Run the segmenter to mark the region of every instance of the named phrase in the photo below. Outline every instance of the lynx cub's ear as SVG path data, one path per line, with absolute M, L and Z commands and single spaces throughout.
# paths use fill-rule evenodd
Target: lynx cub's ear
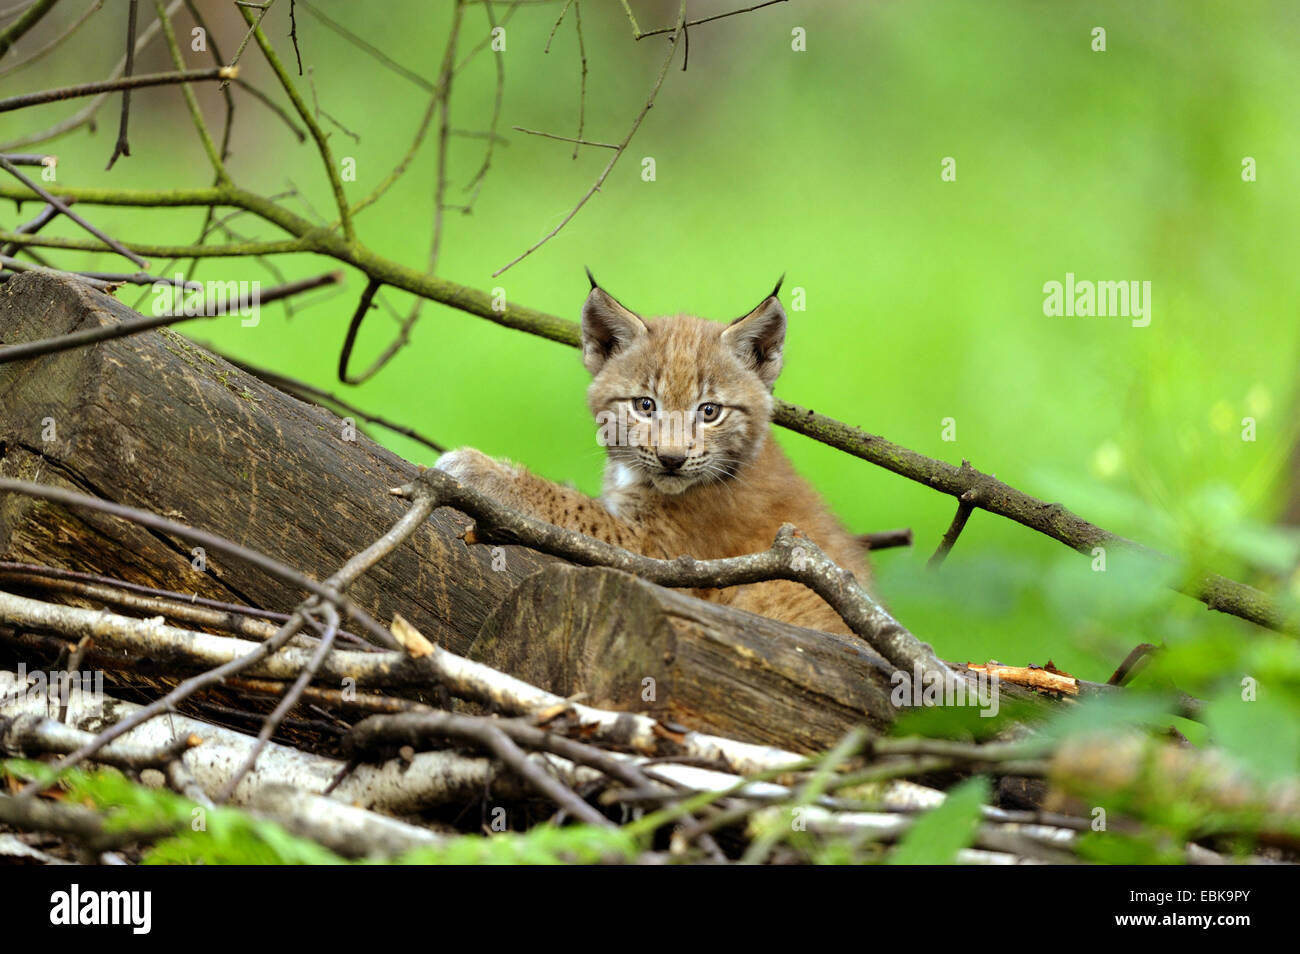
M 582 355 L 584 366 L 594 376 L 612 355 L 624 349 L 636 340 L 648 334 L 648 328 L 641 318 L 626 308 L 593 282 L 592 288 L 582 310 Z
M 786 314 L 774 292 L 750 313 L 732 322 L 722 333 L 721 338 L 745 366 L 756 372 L 770 391 L 782 368 L 786 321 Z

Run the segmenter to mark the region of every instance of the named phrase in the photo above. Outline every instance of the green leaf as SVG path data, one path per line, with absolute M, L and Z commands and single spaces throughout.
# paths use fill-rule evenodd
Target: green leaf
M 989 782 L 983 777 L 974 777 L 951 789 L 942 805 L 919 818 L 905 836 L 888 860 L 888 864 L 952 864 L 960 850 L 971 845 L 980 821 L 982 807 L 989 798 Z
M 1228 686 L 1208 703 L 1205 710 L 1205 717 L 1214 741 L 1238 759 L 1245 768 L 1261 781 L 1273 781 L 1300 773 L 1300 708 L 1294 700 L 1269 693 L 1269 683 L 1264 683 L 1257 699 L 1250 701 L 1243 700 L 1240 686 Z

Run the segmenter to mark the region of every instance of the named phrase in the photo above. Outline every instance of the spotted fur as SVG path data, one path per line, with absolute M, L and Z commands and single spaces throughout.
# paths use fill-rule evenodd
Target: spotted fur
M 814 491 L 796 472 L 771 435 L 772 387 L 782 367 L 786 317 L 775 291 L 750 313 L 727 325 L 684 315 L 647 320 L 629 311 L 594 283 L 583 310 L 583 362 L 593 378 L 586 397 L 604 437 L 609 438 L 602 497 L 595 499 L 468 448 L 444 454 L 435 466 L 530 515 L 652 557 L 671 558 L 684 554 L 705 560 L 766 550 L 782 523 L 792 523 L 810 537 L 840 565 L 866 581 L 866 554 Z M 786 580 L 696 592 L 700 597 L 791 623 L 836 632 L 848 632 L 838 615 L 809 589 Z M 710 420 L 709 404 L 719 410 Z M 643 413 L 647 398 L 654 410 Z

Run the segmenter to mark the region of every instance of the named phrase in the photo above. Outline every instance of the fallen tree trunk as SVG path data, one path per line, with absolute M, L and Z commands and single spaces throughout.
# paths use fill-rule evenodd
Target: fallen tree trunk
M 395 522 L 407 506 L 386 494 L 389 488 L 413 479 L 417 468 L 358 433 L 353 440 L 337 416 L 280 392 L 170 331 L 162 329 L 0 367 L 0 475 L 64 486 L 221 534 L 323 580 Z M 46 563 L 114 576 L 161 588 L 286 611 L 306 596 L 252 566 L 207 553 L 199 571 L 189 545 L 118 520 L 10 494 L 0 497 L 0 550 L 6 559 Z M 370 613 L 387 620 L 396 609 L 448 649 L 463 651 L 489 612 L 524 578 L 553 561 L 525 549 L 508 548 L 503 569 L 494 570 L 489 549 L 468 547 L 457 537 L 469 523 L 453 511 L 441 510 L 411 540 L 351 586 L 350 593 Z M 67 280 L 27 273 L 0 287 L 0 339 L 9 345 L 137 316 L 109 297 Z
M 417 468 L 347 428 L 337 416 L 287 395 L 164 328 L 0 367 L 0 475 L 63 486 L 154 512 L 227 537 L 322 579 L 394 523 L 405 506 L 386 492 L 413 479 Z M 798 750 L 826 747 L 856 723 L 879 729 L 892 720 L 888 666 L 862 641 L 804 630 L 694 599 L 611 571 L 576 568 L 523 548 L 506 547 L 503 562 L 486 546 L 468 546 L 459 538 L 469 520 L 442 508 L 403 546 L 358 580 L 348 592 L 361 607 L 385 622 L 398 611 L 429 637 L 457 654 L 473 645 L 479 658 L 563 693 L 581 692 L 621 709 L 651 710 L 689 726 Z M 286 611 L 306 596 L 254 567 L 212 553 L 198 559 L 188 544 L 106 516 L 8 493 L 0 498 L 0 553 L 6 559 L 52 564 L 217 599 Z M 136 314 L 113 299 L 68 280 L 28 272 L 0 288 L 0 341 L 10 345 L 131 318 Z M 582 664 L 557 674 L 569 648 L 579 646 Z M 658 687 L 652 700 L 642 690 L 647 677 Z
M 798 628 L 709 603 L 615 570 L 555 565 L 527 578 L 489 617 L 467 655 L 565 697 L 583 692 L 588 705 L 624 711 L 640 711 L 708 733 L 803 751 L 831 748 L 850 728 L 865 723 L 878 731 L 890 721 L 890 666 L 859 639 Z

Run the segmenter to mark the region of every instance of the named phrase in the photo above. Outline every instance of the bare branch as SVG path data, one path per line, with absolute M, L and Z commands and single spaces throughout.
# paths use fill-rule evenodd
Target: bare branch
M 687 22 L 683 25 L 687 28 L 750 12 L 779 3 L 789 2 L 787 0 L 767 0 L 752 6 Z M 640 40 L 648 37 L 673 33 L 674 27 L 663 28 L 644 32 L 637 31 L 634 19 L 633 25 L 636 32 L 635 39 Z
M 927 569 L 937 570 L 946 558 L 966 524 L 978 501 L 978 492 L 973 488 L 959 496 L 957 510 L 951 523 L 944 535 L 938 547 L 927 563 Z M 967 471 L 971 470 L 969 461 L 962 460 L 962 468 Z
M 468 214 L 476 201 L 491 164 L 495 146 L 501 137 L 496 135 L 501 113 L 505 86 L 504 57 L 493 57 L 495 66 L 496 80 L 492 113 L 486 133 L 487 144 L 482 163 L 468 184 L 464 187 L 464 191 L 473 191 L 466 204 L 464 213 Z M 498 26 L 491 3 L 486 3 L 484 7 L 490 29 L 489 34 L 495 31 Z M 450 130 L 446 105 L 444 103 L 444 135 L 455 134 L 454 130 Z M 457 71 L 453 68 L 447 73 L 446 82 L 449 97 L 449 86 Z
M 0 33 L 0 59 L 4 56 L 16 42 L 38 23 L 53 7 L 57 0 L 35 0 L 13 24 Z
M 201 143 L 212 165 L 218 185 L 228 182 L 229 176 L 224 166 L 222 153 L 218 151 L 205 122 L 196 97 L 190 86 L 186 83 L 182 85 L 182 93 Z M 171 58 L 178 71 L 183 70 L 184 61 L 169 18 L 166 13 L 163 0 L 155 0 L 155 6 Z M 229 109 L 231 102 L 228 90 L 226 90 L 226 100 Z M 223 90 L 229 84 L 222 83 Z M 237 70 L 233 66 L 227 70 Z M 230 127 L 227 122 L 227 134 Z
M 553 39 L 569 9 L 573 4 L 574 0 L 565 0 L 560 12 L 553 25 L 547 39 L 543 52 L 548 53 Z
M 880 550 L 898 547 L 910 547 L 913 543 L 913 534 L 910 528 L 861 534 L 857 537 L 858 543 L 869 550 Z
M 236 0 L 242 14 L 250 25 L 239 45 L 229 65 L 233 67 L 237 65 L 246 48 L 248 43 L 260 26 L 262 20 L 269 11 L 275 0 L 265 0 L 265 2 L 253 5 L 261 12 L 256 16 L 255 22 L 247 11 L 247 5 Z
M 228 801 L 238 784 L 253 767 L 268 741 L 285 716 L 299 701 L 305 688 L 316 677 L 332 649 L 339 630 L 338 612 L 333 606 L 326 604 L 320 608 L 325 617 L 325 630 L 313 654 L 293 684 L 272 712 L 265 719 L 254 744 L 244 760 L 232 775 L 214 801 L 220 802 Z
M 62 772 L 99 751 L 104 745 L 205 687 L 216 684 L 277 652 L 289 642 L 318 605 L 345 610 L 378 636 L 385 645 L 395 646 L 395 639 L 362 610 L 341 594 L 344 589 L 408 538 L 431 515 L 433 507 L 425 501 L 416 501 L 391 529 L 354 557 L 321 585 L 266 556 L 213 535 L 140 511 L 62 490 L 0 478 L 0 490 L 10 489 L 73 506 L 87 506 L 150 526 L 191 539 L 240 556 L 277 575 L 289 574 L 298 578 L 313 595 L 299 605 L 273 637 L 258 645 L 249 653 L 183 682 L 169 693 L 101 733 L 56 764 L 50 779 L 30 783 L 19 795 L 29 795 L 45 789 Z M 260 743 L 253 750 L 249 766 L 260 750 Z M 313 664 L 319 668 L 328 650 Z
M 270 638 L 276 629 L 270 623 L 282 624 L 289 619 L 289 614 L 142 585 L 106 576 L 44 565 L 0 560 L 0 579 L 30 587 L 74 593 L 97 601 L 219 629 L 260 640 Z M 339 636 L 367 651 L 378 651 L 377 646 L 341 629 Z
M 120 155 L 130 156 L 128 136 L 130 97 L 130 89 L 125 89 L 122 93 L 122 108 L 117 141 L 106 167 L 106 171 L 111 169 Z M 130 0 L 129 4 L 125 58 L 126 62 L 124 76 L 129 79 L 133 71 L 138 7 L 138 0 Z M 165 16 L 160 6 L 159 11 L 160 18 Z
M 437 453 L 443 453 L 445 446 L 424 436 L 412 429 L 383 417 L 369 413 L 351 404 L 334 394 L 303 381 L 292 378 L 275 371 L 249 364 L 237 358 L 206 345 L 204 346 L 232 364 L 274 386 L 310 403 L 341 409 L 345 412 L 421 443 Z
M 356 243 L 356 237 L 351 215 L 336 162 L 325 135 L 302 99 L 275 51 L 260 28 L 261 19 L 274 0 L 268 0 L 260 16 L 255 17 L 251 11 L 241 5 L 240 10 L 251 27 L 251 32 L 298 114 L 314 140 L 321 157 L 340 217 L 345 242 Z M 242 47 L 236 52 L 236 60 L 242 51 Z
M 516 125 L 512 129 L 528 134 L 582 145 L 619 150 L 620 144 L 601 142 L 563 136 Z
M 184 257 L 234 257 L 289 253 L 310 250 L 310 244 L 300 239 L 257 242 L 244 241 L 223 245 L 156 245 L 134 242 L 122 242 L 123 246 L 139 254 L 176 259 Z M 50 236 L 39 236 L 0 229 L 0 242 L 17 247 L 63 249 L 106 253 L 116 251 L 111 247 L 96 241 Z
M 716 588 L 782 579 L 803 583 L 824 599 L 853 631 L 902 672 L 940 673 L 950 677 L 951 671 L 932 650 L 903 627 L 849 573 L 835 565 L 815 543 L 787 524 L 781 528 L 770 550 L 739 557 L 702 561 L 683 556 L 671 561 L 643 556 L 579 533 L 529 518 L 462 484 L 439 470 L 425 470 L 414 483 L 390 491 L 396 495 L 453 507 L 476 519 L 476 526 L 466 534 L 466 543 L 516 543 L 587 566 L 598 565 L 623 570 L 664 586 L 691 588 Z
M 301 56 L 298 44 L 298 40 L 296 32 L 296 0 L 290 0 L 290 39 L 295 53 L 298 75 L 302 76 L 303 72 Z
M 0 144 L 0 151 L 15 149 L 51 140 L 88 124 L 92 122 L 96 113 L 107 99 L 109 94 L 104 92 L 98 94 L 89 104 L 77 113 L 46 129 Z M 138 55 L 160 32 L 160 22 L 155 18 L 136 43 L 135 50 Z M 115 67 L 109 79 L 120 78 L 125 68 L 125 57 Z M 169 16 L 181 6 L 183 0 L 173 0 L 167 9 Z
M 582 141 L 585 121 L 586 84 L 588 72 L 588 65 L 582 28 L 581 7 L 581 0 L 577 0 L 575 7 L 575 29 L 578 43 L 580 62 L 580 89 L 578 125 L 576 135 L 576 140 Z M 576 143 L 572 158 L 576 159 L 579 151 L 578 147 L 580 143 Z
M 387 630 L 362 609 L 338 591 L 336 584 L 329 581 L 321 583 L 262 553 L 243 546 L 220 536 L 167 519 L 146 511 L 114 503 L 61 488 L 0 477 L 0 491 L 14 492 L 76 508 L 84 508 L 104 513 L 144 526 L 161 533 L 173 535 L 254 565 L 265 572 L 338 607 L 360 623 L 383 646 L 394 647 L 396 642 Z M 363 562 L 372 558 L 369 550 L 348 564 L 337 574 L 350 582 L 354 575 L 369 567 Z M 381 548 L 372 559 L 376 560 L 388 551 Z M 413 506 L 408 512 L 408 517 L 421 511 Z
M 76 85 L 0 99 L 0 113 L 74 98 L 139 88 L 223 79 L 232 79 L 238 74 L 230 67 L 163 73 L 145 74 Z
M 686 3 L 682 0 L 677 28 L 670 41 L 668 54 L 664 60 L 646 102 L 634 120 L 630 129 L 618 146 L 614 155 L 591 187 L 555 227 L 521 254 L 492 273 L 493 278 L 498 276 L 533 253 L 562 230 L 601 187 L 639 128 L 647 113 L 652 109 L 676 50 L 676 41 L 684 29 Z
M 18 226 L 15 234 L 31 236 L 37 233 L 60 213 L 59 209 L 51 204 L 47 204 L 37 216 L 31 220 Z M 18 243 L 4 242 L 0 247 L 0 255 L 13 255 L 19 247 Z M 67 201 L 66 205 L 71 205 L 73 201 Z
M 306 0 L 297 0 L 305 10 L 325 26 L 374 59 L 386 68 L 430 93 L 436 90 L 435 84 L 431 83 L 416 72 L 403 66 L 341 24 L 329 17 Z M 301 64 L 299 60 L 299 72 L 301 76 Z
M 80 27 L 86 23 L 92 15 L 102 8 L 105 0 L 92 0 L 91 5 L 64 31 L 39 50 L 35 51 L 24 59 L 12 64 L 0 71 L 0 77 L 16 72 L 39 60 L 58 47 L 78 31 Z

